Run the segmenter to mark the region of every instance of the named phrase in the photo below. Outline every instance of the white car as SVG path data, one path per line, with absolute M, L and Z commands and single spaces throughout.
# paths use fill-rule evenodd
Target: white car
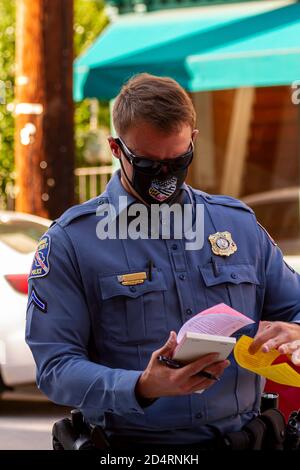
M 7 388 L 19 384 L 35 382 L 35 364 L 30 350 L 25 342 L 25 326 L 28 284 L 28 277 L 38 241 L 51 224 L 50 220 L 35 216 L 16 212 L 0 211 L 0 303 L 1 307 L 0 324 L 0 393 Z
M 241 199 L 254 210 L 258 220 L 266 229 L 280 247 L 284 255 L 286 262 L 293 267 L 296 271 L 300 273 L 300 187 L 291 187 L 250 195 Z

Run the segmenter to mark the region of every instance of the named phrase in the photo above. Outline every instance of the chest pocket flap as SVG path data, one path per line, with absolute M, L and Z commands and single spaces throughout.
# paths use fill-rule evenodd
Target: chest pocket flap
M 102 298 L 101 317 L 102 328 L 110 339 L 128 344 L 142 344 L 151 341 L 160 341 L 167 335 L 166 318 L 166 314 L 164 306 L 164 293 L 167 289 L 166 283 L 163 272 L 156 268 L 153 268 L 151 280 L 145 279 L 143 283 L 129 286 L 121 284 L 118 279 L 119 275 L 132 273 L 140 271 L 137 269 L 125 272 L 99 276 L 100 293 Z
M 225 265 L 217 264 L 215 270 L 213 270 L 212 264 L 211 263 L 199 268 L 206 286 L 208 287 L 224 283 L 229 283 L 237 285 L 243 283 L 249 283 L 259 285 L 260 283 L 257 276 L 256 270 L 254 265 L 249 264 L 229 265 Z
M 251 264 L 217 264 L 214 270 L 211 262 L 206 265 L 199 268 L 202 276 L 204 285 L 204 289 L 207 300 L 207 305 L 211 306 L 218 303 L 223 302 L 253 319 L 254 321 L 258 320 L 258 313 L 260 309 L 258 299 L 261 294 L 262 289 L 256 271 L 255 266 Z
M 113 297 L 120 296 L 125 296 L 133 298 L 136 298 L 149 292 L 158 291 L 163 291 L 167 289 L 164 277 L 162 272 L 154 268 L 151 281 L 147 278 L 143 283 L 135 285 L 129 286 L 125 286 L 120 283 L 118 279 L 119 275 L 132 273 L 139 271 L 137 270 L 134 271 L 130 270 L 125 273 L 118 273 L 111 275 L 105 275 L 100 277 L 100 288 L 103 301 Z

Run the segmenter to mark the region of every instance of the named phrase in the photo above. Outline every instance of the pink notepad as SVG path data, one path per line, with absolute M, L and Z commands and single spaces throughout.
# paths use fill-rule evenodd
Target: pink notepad
M 220 303 L 199 313 L 186 322 L 179 331 L 177 337 L 177 342 L 180 343 L 187 332 L 194 333 L 198 333 L 222 336 L 230 336 L 239 329 L 247 325 L 254 323 L 254 321 L 243 314 L 235 310 L 224 303 Z

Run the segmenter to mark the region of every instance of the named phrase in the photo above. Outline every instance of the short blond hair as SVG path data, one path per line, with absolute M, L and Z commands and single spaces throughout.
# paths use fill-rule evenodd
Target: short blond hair
M 196 116 L 195 109 L 189 96 L 185 90 L 174 80 L 168 77 L 159 77 L 145 73 L 141 73 L 131 78 L 122 88 L 114 103 L 113 110 L 113 121 L 115 129 L 119 135 L 126 133 L 128 129 L 132 127 L 139 122 L 146 122 L 150 124 L 154 127 L 166 133 L 170 133 L 179 129 L 184 124 L 188 124 L 193 131 L 195 126 Z

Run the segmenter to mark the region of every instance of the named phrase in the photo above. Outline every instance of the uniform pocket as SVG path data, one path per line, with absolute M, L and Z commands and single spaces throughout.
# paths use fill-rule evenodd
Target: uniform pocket
M 153 268 L 151 281 L 148 278 L 141 284 L 129 286 L 125 286 L 120 283 L 118 279 L 119 275 L 141 271 L 145 269 L 122 272 L 99 276 L 99 280 L 101 300 L 101 325 L 107 339 L 130 344 L 141 344 L 149 342 L 158 341 L 166 336 L 166 314 L 164 304 L 164 293 L 167 289 L 165 279 L 163 273 L 160 269 Z
M 205 290 L 208 306 L 223 302 L 254 320 L 257 320 L 257 288 L 260 284 L 256 271 L 255 266 L 250 264 L 215 264 L 214 268 L 211 262 L 206 265 L 198 267 L 200 271 L 206 289 Z
M 211 262 L 206 265 L 199 267 L 204 285 L 208 306 L 223 302 L 252 319 L 256 322 L 237 331 L 234 335 L 237 339 L 244 334 L 253 337 L 257 329 L 260 315 L 260 298 L 262 291 L 260 282 L 254 265 L 250 264 L 216 264 L 214 268 Z M 230 369 L 224 376 L 230 376 L 230 380 L 224 378 L 223 383 L 224 387 L 228 390 L 235 401 L 236 410 L 236 414 L 247 412 L 257 408 L 258 386 L 257 376 L 241 368 L 236 363 L 231 353 L 230 358 L 232 364 Z

